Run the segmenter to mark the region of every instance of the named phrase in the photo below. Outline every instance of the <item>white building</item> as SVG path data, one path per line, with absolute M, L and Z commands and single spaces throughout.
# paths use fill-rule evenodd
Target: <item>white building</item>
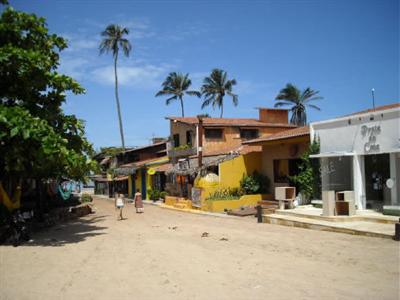
M 320 141 L 320 154 L 312 156 L 320 158 L 321 163 L 322 191 L 354 191 L 355 202 L 357 209 L 372 209 L 381 210 L 384 205 L 395 206 L 400 205 L 400 104 L 396 103 L 334 119 L 310 124 L 310 138 L 319 137 Z

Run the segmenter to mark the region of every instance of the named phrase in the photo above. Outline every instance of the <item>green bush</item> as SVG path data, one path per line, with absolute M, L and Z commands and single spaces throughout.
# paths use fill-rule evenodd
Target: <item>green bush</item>
M 244 190 L 245 194 L 261 194 L 268 193 L 269 191 L 270 185 L 270 181 L 268 177 L 263 175 L 256 172 L 255 172 L 251 175 L 243 175 L 243 177 L 240 183 L 241 188 Z
M 92 202 L 92 200 L 93 200 L 91 195 L 87 193 L 83 193 L 81 197 L 81 202 L 83 203 L 88 202 Z
M 299 173 L 295 176 L 289 177 L 291 184 L 295 185 L 297 190 L 300 192 L 308 199 L 314 198 L 315 199 L 320 199 L 321 195 L 321 183 L 320 164 L 318 159 L 311 159 L 310 156 L 312 154 L 318 154 L 320 150 L 320 144 L 319 140 L 316 136 L 313 141 L 310 145 L 306 152 L 301 156 L 301 162 L 299 166 Z
M 160 198 L 160 191 L 156 189 L 152 190 L 154 189 L 149 189 L 148 192 L 148 198 L 151 200 L 159 200 Z
M 160 193 L 160 199 L 161 197 L 164 201 L 165 199 L 165 197 L 169 194 L 167 192 L 163 191 L 161 192 Z
M 236 200 L 240 199 L 241 196 L 244 195 L 244 191 L 240 188 L 222 188 L 217 190 L 208 197 L 207 198 L 206 200 Z
M 181 145 L 174 148 L 174 150 L 184 150 L 192 148 L 189 144 L 183 144 L 185 145 Z

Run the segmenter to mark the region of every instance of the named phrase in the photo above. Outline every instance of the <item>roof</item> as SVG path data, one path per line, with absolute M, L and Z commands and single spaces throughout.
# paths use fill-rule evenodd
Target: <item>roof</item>
M 203 153 L 203 157 L 213 156 L 231 154 L 231 153 L 235 153 L 239 155 L 243 155 L 254 152 L 261 152 L 262 150 L 261 146 L 247 145 L 240 145 L 238 146 L 233 146 L 222 148 L 217 150 L 209 151 L 204 151 Z M 197 155 L 194 155 L 190 157 L 197 157 Z
M 284 123 L 272 123 L 262 122 L 256 119 L 246 118 L 203 118 L 203 127 L 225 127 L 229 126 L 246 127 L 288 127 L 290 128 L 297 127 L 296 125 Z M 198 124 L 198 117 L 167 117 L 166 119 L 192 125 Z
M 309 136 L 310 133 L 309 126 L 302 126 L 304 127 L 300 127 L 283 131 L 280 132 L 275 134 L 260 138 L 244 142 L 242 143 L 245 144 L 257 144 L 261 142 L 266 142 L 280 140 L 288 139 L 298 137 L 305 136 Z
M 166 171 L 167 174 L 186 175 L 193 175 L 201 171 L 198 164 L 198 160 L 196 157 L 192 157 L 185 160 L 174 165 Z M 210 166 L 215 166 L 224 161 L 229 160 L 238 156 L 237 154 L 230 154 L 228 155 L 219 155 L 204 157 L 202 160 L 202 165 L 201 169 L 205 169 Z
M 156 164 L 159 162 L 159 164 L 165 163 L 166 162 L 162 160 L 164 159 L 165 160 L 169 158 L 165 156 L 166 157 L 160 157 L 152 158 L 135 162 L 130 163 L 122 165 L 118 168 L 127 168 L 134 167 L 138 168 L 146 165 L 151 163 Z
M 159 173 L 165 172 L 172 168 L 172 164 L 170 163 L 167 163 L 160 165 L 154 168 L 156 172 L 161 172 Z
M 161 141 L 163 142 L 158 142 L 153 144 L 139 147 L 131 149 L 125 151 L 124 153 L 139 151 L 147 148 L 150 148 L 162 145 L 162 144 L 166 144 L 168 142 L 166 141 Z M 118 155 L 122 153 L 123 152 L 119 153 L 118 154 Z
M 361 114 L 373 112 L 379 111 L 392 109 L 400 107 L 400 103 L 394 103 L 390 104 L 381 106 L 375 107 L 375 109 L 369 109 L 361 111 L 347 115 L 344 116 L 347 116 L 356 115 Z

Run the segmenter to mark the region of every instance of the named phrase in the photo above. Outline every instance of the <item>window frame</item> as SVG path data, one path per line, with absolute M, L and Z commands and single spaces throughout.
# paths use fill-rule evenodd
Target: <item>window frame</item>
M 206 140 L 223 140 L 224 134 L 224 129 L 222 128 L 204 128 L 204 136 Z M 220 132 L 220 136 L 219 137 L 213 136 L 207 136 L 207 132 L 208 134 L 213 131 L 215 132 L 218 131 Z

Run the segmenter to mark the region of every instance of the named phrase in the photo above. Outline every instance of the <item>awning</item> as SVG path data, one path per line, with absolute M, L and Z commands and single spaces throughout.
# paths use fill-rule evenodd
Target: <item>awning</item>
M 221 163 L 225 161 L 230 160 L 240 155 L 234 153 L 233 154 L 204 157 L 202 161 L 203 164 L 201 168 L 198 167 L 198 157 L 179 161 L 179 162 L 171 167 L 166 173 L 167 174 L 184 175 L 182 176 L 189 175 L 193 175 L 206 168 L 212 166 L 217 166 Z
M 313 154 L 308 156 L 311 158 L 319 158 L 332 157 L 349 156 L 353 156 L 357 154 L 353 152 L 325 152 L 327 153 Z
M 166 172 L 172 168 L 172 164 L 170 163 L 165 163 L 167 164 L 163 164 L 159 166 L 154 167 L 155 171 L 161 173 Z
M 113 181 L 108 179 L 109 178 L 103 178 L 105 177 L 101 178 L 98 177 L 96 178 L 91 179 L 96 182 L 106 182 Z
M 114 177 L 114 181 L 121 181 L 128 180 L 129 176 L 123 176 L 115 178 Z
M 135 174 L 135 173 L 138 168 L 133 166 L 129 167 L 121 167 L 114 170 L 115 174 L 117 175 L 126 176 Z

